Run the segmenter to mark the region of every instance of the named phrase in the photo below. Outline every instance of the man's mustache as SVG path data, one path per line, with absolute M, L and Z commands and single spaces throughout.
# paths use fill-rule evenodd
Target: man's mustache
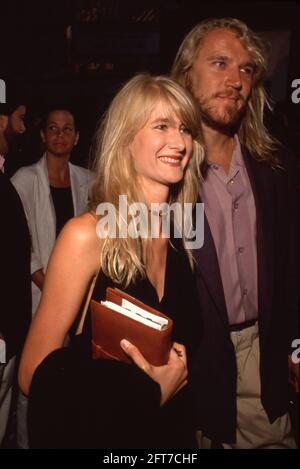
M 217 97 L 225 98 L 229 98 L 237 100 L 241 100 L 241 101 L 245 102 L 245 98 L 237 91 L 233 90 L 228 90 L 230 91 L 219 92 L 212 95 L 211 98 L 219 98 Z

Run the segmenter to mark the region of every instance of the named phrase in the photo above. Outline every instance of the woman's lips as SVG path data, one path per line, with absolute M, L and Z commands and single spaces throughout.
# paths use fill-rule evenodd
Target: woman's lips
M 179 157 L 163 156 L 158 158 L 160 159 L 159 160 L 165 164 L 172 166 L 177 167 L 181 165 L 181 160 L 183 159 Z

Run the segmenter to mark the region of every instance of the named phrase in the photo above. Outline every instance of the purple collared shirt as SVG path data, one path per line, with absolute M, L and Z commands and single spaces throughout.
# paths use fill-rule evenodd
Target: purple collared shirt
M 232 158 L 228 175 L 225 172 L 222 166 L 208 161 L 208 168 L 205 180 L 200 190 L 200 195 L 204 203 L 205 211 L 213 238 L 216 249 L 226 302 L 229 324 L 236 324 L 257 318 L 258 311 L 257 276 L 256 220 L 256 208 L 251 186 L 243 158 L 239 141 L 236 136 L 236 143 Z

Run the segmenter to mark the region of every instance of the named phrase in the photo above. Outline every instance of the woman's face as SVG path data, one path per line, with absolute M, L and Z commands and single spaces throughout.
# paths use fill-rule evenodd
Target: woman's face
M 73 148 L 77 143 L 79 135 L 75 128 L 74 119 L 71 113 L 63 110 L 59 110 L 49 113 L 46 124 L 46 128 L 41 133 L 41 135 L 46 147 L 46 151 L 56 156 L 70 155 Z
M 169 192 L 170 185 L 178 183 L 182 179 L 185 168 L 193 151 L 193 141 L 190 130 L 182 123 L 175 113 L 166 118 L 165 106 L 163 106 L 162 101 L 158 101 L 152 112 L 148 121 L 143 128 L 138 131 L 130 145 L 130 149 L 135 169 L 142 187 L 146 196 L 149 190 L 163 188 Z

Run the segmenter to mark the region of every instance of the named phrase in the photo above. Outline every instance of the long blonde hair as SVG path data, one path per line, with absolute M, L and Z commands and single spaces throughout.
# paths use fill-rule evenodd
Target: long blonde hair
M 232 18 L 223 18 L 221 19 L 211 19 L 205 20 L 196 25 L 188 34 L 183 41 L 179 49 L 175 58 L 171 73 L 172 77 L 183 86 L 189 87 L 188 78 L 188 73 L 194 62 L 205 37 L 210 31 L 217 29 L 222 29 L 229 30 L 235 33 L 251 56 L 254 63 L 254 83 L 248 103 L 245 115 L 241 123 L 238 133 L 240 141 L 249 151 L 256 160 L 267 161 L 273 165 L 277 165 L 278 161 L 275 152 L 278 146 L 278 142 L 270 135 L 263 122 L 265 105 L 271 109 L 271 104 L 263 85 L 263 80 L 267 69 L 268 61 L 268 55 L 267 44 L 244 23 L 238 19 Z
M 203 157 L 202 139 L 200 127 L 200 115 L 192 97 L 183 87 L 168 77 L 162 76 L 153 77 L 147 74 L 139 74 L 126 83 L 113 100 L 104 118 L 96 131 L 94 152 L 95 160 L 94 167 L 95 177 L 91 193 L 90 208 L 95 212 L 98 205 L 103 202 L 110 203 L 115 207 L 116 223 L 119 230 L 119 195 L 127 195 L 127 205 L 137 202 L 144 202 L 145 197 L 138 183 L 129 147 L 137 132 L 147 123 L 156 104 L 159 100 L 163 103 L 167 117 L 174 112 L 190 130 L 193 138 L 193 154 L 186 168 L 183 180 L 170 189 L 170 198 L 169 203 L 178 202 L 182 204 L 187 202 L 195 204 L 198 195 L 199 179 L 200 175 L 199 170 Z M 115 282 L 127 285 L 139 275 L 145 277 L 145 267 L 142 252 L 140 239 L 134 239 L 128 236 L 123 238 L 118 236 L 114 238 L 107 237 L 104 241 L 101 256 L 101 267 L 105 274 L 112 278 Z

